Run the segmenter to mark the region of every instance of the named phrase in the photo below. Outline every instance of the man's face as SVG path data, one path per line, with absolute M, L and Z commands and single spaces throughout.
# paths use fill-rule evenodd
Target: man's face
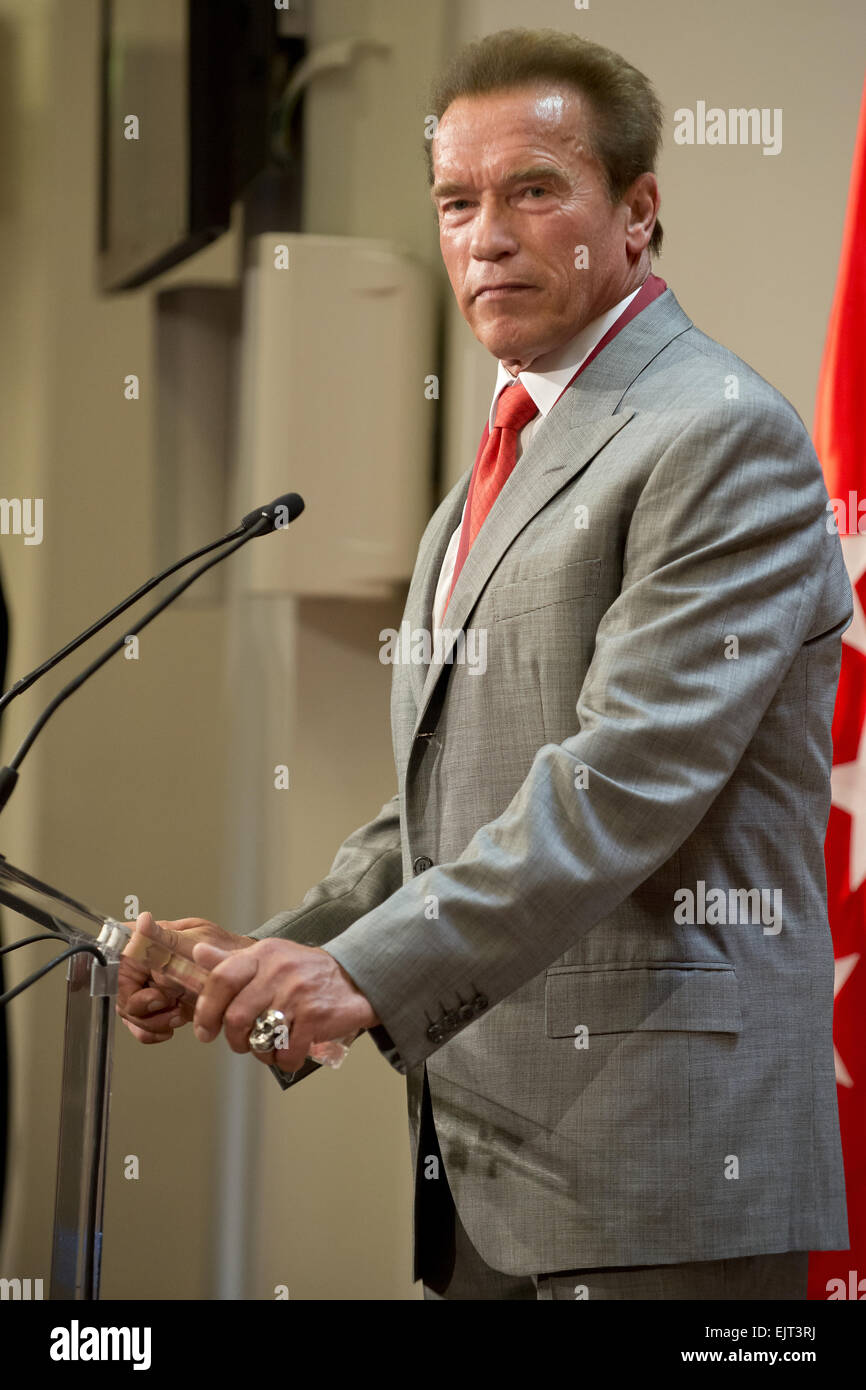
M 591 154 L 587 138 L 589 113 L 582 95 L 568 88 L 540 86 L 457 99 L 444 111 L 433 142 L 433 200 L 438 212 L 441 252 L 458 305 L 477 338 L 515 373 L 533 362 L 542 370 L 544 356 L 557 350 L 592 320 L 642 283 L 650 266 L 626 247 L 626 228 L 632 219 L 628 205 L 610 203 L 601 167 Z M 582 246 L 586 267 L 576 268 Z

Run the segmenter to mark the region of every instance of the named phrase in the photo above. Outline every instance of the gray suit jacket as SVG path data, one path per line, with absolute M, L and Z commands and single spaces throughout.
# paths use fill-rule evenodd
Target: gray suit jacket
M 371 1036 L 408 1082 L 412 1144 L 416 1147 L 424 1063 L 445 1167 L 462 1221 L 483 1258 L 512 1275 L 598 1266 L 703 1260 L 848 1245 L 832 1046 L 833 958 L 826 908 L 823 842 L 829 810 L 830 731 L 843 631 L 852 617 L 851 593 L 820 470 L 805 428 L 790 404 L 742 361 L 694 327 L 669 289 L 630 322 L 567 391 L 541 425 L 491 510 L 457 581 L 445 622 L 486 636 L 486 671 L 455 659 L 393 667 L 392 725 L 398 794 L 345 842 L 329 874 L 302 902 L 253 932 L 325 945 L 371 1001 L 383 1023 Z M 468 490 L 468 471 L 436 510 L 421 543 L 403 621 L 429 631 L 437 574 Z

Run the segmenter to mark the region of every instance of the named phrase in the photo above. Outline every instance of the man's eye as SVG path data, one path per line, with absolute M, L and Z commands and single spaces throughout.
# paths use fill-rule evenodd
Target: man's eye
M 538 194 L 545 195 L 548 191 L 546 187 L 542 186 L 531 186 L 524 190 L 526 193 L 533 194 Z M 537 198 L 532 200 L 538 200 Z

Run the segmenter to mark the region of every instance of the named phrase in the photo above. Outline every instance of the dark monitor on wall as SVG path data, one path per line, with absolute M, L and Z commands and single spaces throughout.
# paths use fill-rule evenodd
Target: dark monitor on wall
M 102 98 L 98 281 L 103 292 L 140 286 L 190 255 L 228 229 L 232 205 L 246 186 L 268 163 L 276 12 L 271 0 L 102 0 Z

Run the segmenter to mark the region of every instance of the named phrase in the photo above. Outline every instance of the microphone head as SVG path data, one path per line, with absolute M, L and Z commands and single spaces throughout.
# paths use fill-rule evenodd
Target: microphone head
M 305 505 L 301 496 L 296 493 L 288 493 L 280 496 L 268 504 L 249 512 L 242 518 L 241 525 L 242 530 L 249 530 L 258 523 L 263 516 L 269 517 L 271 525 L 263 530 L 258 534 L 267 535 L 277 529 L 284 529 L 303 512 Z

